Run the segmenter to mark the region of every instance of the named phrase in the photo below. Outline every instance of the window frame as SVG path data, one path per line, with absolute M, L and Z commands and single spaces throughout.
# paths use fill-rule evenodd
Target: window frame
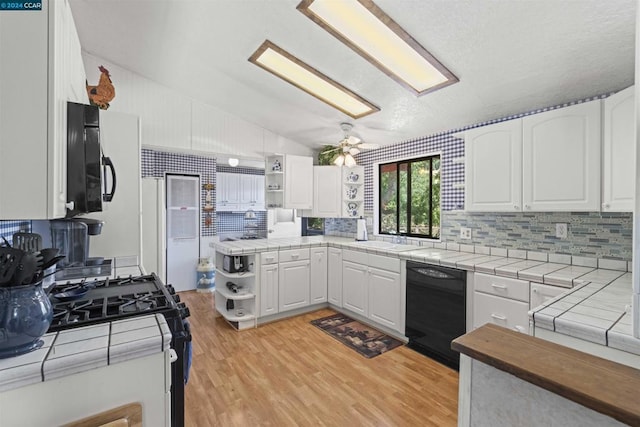
M 443 183 L 442 178 L 443 160 L 442 151 L 434 151 L 406 157 L 389 159 L 377 162 L 372 165 L 373 169 L 373 208 L 374 206 L 373 217 L 374 235 L 382 237 L 405 236 L 411 238 L 438 242 L 442 241 L 442 191 Z M 428 237 L 424 235 L 418 235 L 409 233 L 389 234 L 380 232 L 380 165 L 396 163 L 397 164 L 409 161 L 416 161 L 428 159 L 435 156 L 439 156 L 440 162 L 440 187 L 439 191 L 440 209 L 440 237 Z

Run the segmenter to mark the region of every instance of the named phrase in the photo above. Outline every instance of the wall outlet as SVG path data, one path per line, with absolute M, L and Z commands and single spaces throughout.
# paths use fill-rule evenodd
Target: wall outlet
M 568 232 L 568 225 L 565 223 L 557 223 L 556 226 L 556 237 L 562 239 L 563 239 L 567 238 Z
M 366 221 L 366 225 L 368 226 L 372 226 L 373 224 L 373 217 L 371 217 L 367 216 L 366 218 L 365 216 Z
M 463 239 L 471 239 L 471 228 L 467 227 L 461 227 L 460 230 L 460 238 Z

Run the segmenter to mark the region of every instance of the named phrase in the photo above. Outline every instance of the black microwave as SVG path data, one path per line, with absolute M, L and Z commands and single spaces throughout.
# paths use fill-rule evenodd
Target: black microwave
M 67 212 L 66 217 L 72 217 L 81 214 L 102 211 L 102 202 L 110 202 L 115 194 L 116 182 L 116 175 L 114 166 L 110 158 L 103 155 L 100 143 L 99 110 L 96 106 L 67 102 Z M 107 169 L 110 173 L 111 179 L 111 189 L 107 192 Z

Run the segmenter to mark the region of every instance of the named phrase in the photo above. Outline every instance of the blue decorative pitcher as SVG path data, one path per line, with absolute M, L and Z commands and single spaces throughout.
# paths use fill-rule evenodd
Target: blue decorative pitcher
M 49 299 L 42 287 L 42 282 L 35 284 L 5 287 L 0 287 L 0 359 L 24 354 L 40 348 L 43 344 L 41 338 L 47 331 L 52 321 L 53 315 L 53 310 Z

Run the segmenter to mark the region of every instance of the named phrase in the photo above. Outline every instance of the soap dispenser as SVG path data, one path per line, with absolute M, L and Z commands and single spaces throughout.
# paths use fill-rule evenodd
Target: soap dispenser
M 366 221 L 362 216 L 357 220 L 357 224 L 356 239 L 358 241 L 366 241 L 368 240 L 368 236 L 366 226 Z

